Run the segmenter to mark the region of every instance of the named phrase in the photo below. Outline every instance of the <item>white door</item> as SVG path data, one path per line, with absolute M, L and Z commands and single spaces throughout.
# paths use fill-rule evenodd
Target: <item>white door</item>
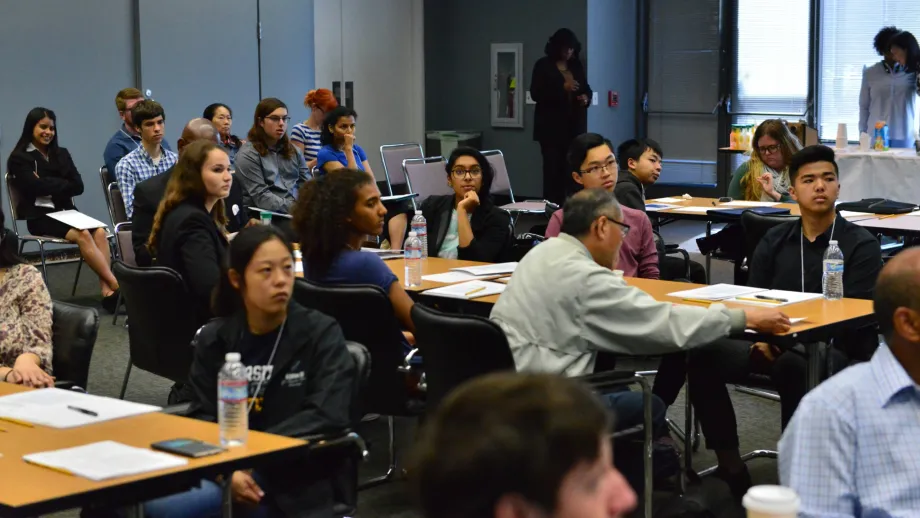
M 354 108 L 358 114 L 357 129 L 357 143 L 367 152 L 369 163 L 379 181 L 385 179 L 379 152 L 380 145 L 407 142 L 423 142 L 424 126 L 424 96 L 423 0 L 335 0 L 315 1 L 316 87 L 333 88 L 335 82 L 341 81 L 340 102 Z

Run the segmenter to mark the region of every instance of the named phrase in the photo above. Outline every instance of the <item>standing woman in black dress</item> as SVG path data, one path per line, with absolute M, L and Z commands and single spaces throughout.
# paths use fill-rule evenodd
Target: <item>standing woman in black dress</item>
M 117 296 L 118 283 L 110 269 L 110 251 L 104 228 L 85 230 L 77 229 L 48 216 L 48 213 L 66 210 L 76 210 L 71 198 L 84 192 L 83 182 L 67 149 L 59 147 L 55 113 L 47 108 L 35 107 L 28 113 L 21 136 L 8 159 L 7 170 L 19 194 L 18 217 L 26 219 L 29 232 L 34 235 L 54 237 L 64 239 L 79 246 L 80 253 L 87 264 L 99 277 L 104 308 L 113 312 Z
M 538 60 L 534 66 L 530 87 L 531 98 L 536 102 L 535 115 L 534 140 L 540 143 L 543 160 L 543 193 L 546 200 L 561 205 L 567 193 L 573 189 L 571 173 L 566 166 L 566 155 L 573 138 L 587 131 L 587 109 L 592 97 L 592 91 L 587 82 L 584 66 L 580 59 L 581 44 L 571 30 L 563 28 L 556 31 L 544 47 L 545 56 Z

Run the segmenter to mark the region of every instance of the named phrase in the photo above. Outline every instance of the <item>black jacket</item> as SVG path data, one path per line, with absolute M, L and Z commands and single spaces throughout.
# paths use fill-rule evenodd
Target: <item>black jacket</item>
M 473 211 L 470 223 L 474 238 L 466 248 L 458 248 L 458 259 L 485 262 L 501 262 L 509 258 L 511 243 L 510 215 L 487 200 L 481 200 L 480 205 Z M 429 257 L 437 257 L 446 235 L 449 226 L 455 199 L 455 195 L 440 195 L 427 197 L 422 203 L 420 209 L 425 217 L 428 231 L 428 247 Z M 413 214 L 409 214 L 410 221 Z
M 210 303 L 212 291 L 219 281 L 221 270 L 220 266 L 229 243 L 204 207 L 203 203 L 192 200 L 187 200 L 173 208 L 164 218 L 157 238 L 155 262 L 156 266 L 165 266 L 175 270 L 182 276 L 198 310 L 199 321 L 203 324 L 210 318 Z
M 8 162 L 8 170 L 12 183 L 19 191 L 20 199 L 17 210 L 20 219 L 36 219 L 50 212 L 76 209 L 70 198 L 84 193 L 84 185 L 68 151 L 64 148 L 58 148 L 56 152 L 52 152 L 47 162 L 38 150 L 29 152 L 21 151 L 13 151 Z M 55 209 L 34 206 L 36 197 L 51 196 Z
M 615 188 L 614 194 L 618 202 L 624 206 L 645 212 L 645 200 L 644 187 L 637 177 L 627 171 L 620 173 Z
M 343 333 L 335 320 L 317 311 L 305 308 L 291 301 L 287 320 L 272 365 L 272 376 L 266 383 L 261 404 L 260 421 L 263 425 L 259 431 L 298 438 L 324 433 L 342 432 L 351 425 L 350 416 L 356 372 L 354 363 L 346 347 Z M 195 353 L 188 381 L 193 389 L 191 417 L 216 422 L 217 410 L 217 379 L 227 352 L 240 352 L 240 340 L 247 324 L 245 313 L 241 311 L 232 316 L 214 320 L 203 328 L 194 342 Z M 327 467 L 296 458 L 260 471 L 267 479 L 266 495 L 270 495 L 286 516 L 304 516 L 318 514 L 315 504 L 329 494 L 330 474 Z
M 557 67 L 554 59 L 544 56 L 535 63 L 532 73 L 530 88 L 531 97 L 536 102 L 534 118 L 534 129 L 533 140 L 538 141 L 567 141 L 587 131 L 587 107 L 577 100 L 578 95 L 586 94 L 590 100 L 593 93 L 587 82 L 584 66 L 579 59 L 574 58 L 568 62 L 568 68 L 580 86 L 575 92 L 567 92 L 564 88 L 565 79 Z
M 132 226 L 132 244 L 135 254 L 135 259 L 138 266 L 146 267 L 152 264 L 152 258 L 146 246 L 152 228 L 155 215 L 161 201 L 165 196 L 167 185 L 174 168 L 170 168 L 162 174 L 143 181 L 136 185 L 134 193 L 133 213 L 131 218 Z M 237 232 L 247 224 L 247 212 L 242 205 L 242 190 L 238 182 L 234 181 L 231 185 L 230 193 L 224 201 L 226 214 L 228 219 L 227 232 Z M 238 207 L 235 215 L 233 209 L 233 205 Z

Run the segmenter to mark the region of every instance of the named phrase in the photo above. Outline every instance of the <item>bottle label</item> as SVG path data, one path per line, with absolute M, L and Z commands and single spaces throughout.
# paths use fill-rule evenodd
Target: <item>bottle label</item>
M 427 231 L 426 224 L 419 224 L 413 223 L 410 230 L 417 233 L 417 237 L 421 238 L 427 236 Z
M 825 260 L 823 263 L 824 272 L 829 273 L 844 273 L 844 265 L 843 261 L 839 261 Z
M 248 398 L 248 382 L 245 380 L 224 380 L 219 383 L 219 400 L 225 403 L 233 403 L 246 402 Z

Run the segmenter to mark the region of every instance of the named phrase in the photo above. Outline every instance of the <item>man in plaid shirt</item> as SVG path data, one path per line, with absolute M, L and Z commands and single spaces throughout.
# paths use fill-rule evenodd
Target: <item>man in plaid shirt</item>
M 131 110 L 132 119 L 141 136 L 141 146 L 128 154 L 119 161 L 115 168 L 115 172 L 120 192 L 124 201 L 127 215 L 130 219 L 133 212 L 134 189 L 137 184 L 145 180 L 165 172 L 176 164 L 178 155 L 169 150 L 165 149 L 162 145 L 165 129 L 165 113 L 161 105 L 155 101 L 145 100 L 136 104 Z

